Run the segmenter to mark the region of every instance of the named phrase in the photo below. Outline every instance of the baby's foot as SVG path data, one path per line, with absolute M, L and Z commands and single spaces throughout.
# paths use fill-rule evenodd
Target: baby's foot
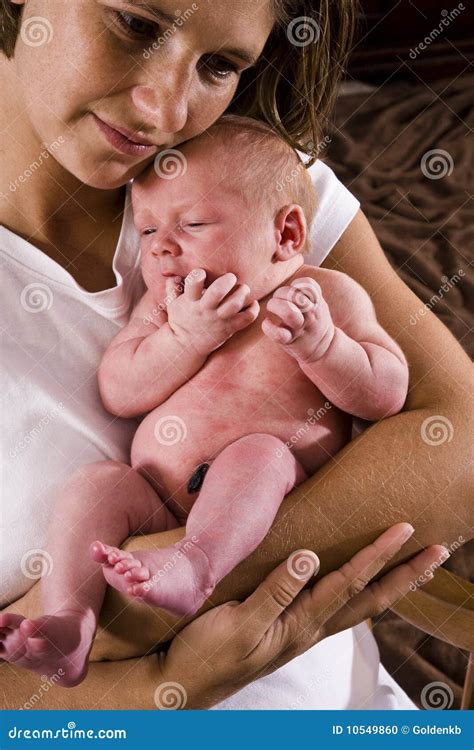
M 195 544 L 181 544 L 160 550 L 125 552 L 97 541 L 91 547 L 91 557 L 103 565 L 103 574 L 109 584 L 124 594 L 164 609 L 179 616 L 195 613 L 214 589 L 215 584 L 207 555 Z
M 89 655 L 95 631 L 95 618 L 91 612 L 68 610 L 60 610 L 54 615 L 47 615 L 34 619 L 27 619 L 20 615 L 6 614 L 0 616 L 0 658 L 13 664 L 39 673 L 47 678 L 57 675 L 57 684 L 67 687 L 71 687 L 81 682 L 87 673 Z

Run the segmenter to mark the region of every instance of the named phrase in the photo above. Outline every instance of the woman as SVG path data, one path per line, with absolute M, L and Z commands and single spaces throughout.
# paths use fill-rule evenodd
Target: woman
M 8 525 L 14 569 L 43 536 L 54 488 L 63 481 L 81 482 L 80 465 L 95 461 L 97 494 L 103 503 L 104 472 L 115 472 L 117 492 L 129 492 L 128 450 L 135 423 L 110 419 L 101 408 L 94 377 L 101 354 L 140 292 L 136 245 L 126 206 L 123 224 L 124 186 L 158 155 L 207 128 L 226 108 L 266 119 L 299 150 L 315 154 L 351 39 L 355 9 L 353 2 L 323 3 L 318 14 L 311 3 L 262 2 L 217 0 L 179 13 L 170 1 L 80 0 L 67 4 L 53 0 L 1 0 L 5 59 L 1 74 L 6 103 L 0 114 L 7 144 L 2 153 L 2 248 L 8 260 L 10 298 L 5 305 L 8 342 L 11 428 L 8 497 L 22 497 L 26 516 L 20 551 L 15 529 L 21 510 Z M 274 608 L 260 621 L 256 613 L 273 585 L 261 580 L 295 548 L 318 549 L 324 572 L 333 570 L 395 521 L 410 520 L 417 529 L 404 557 L 440 538 L 449 540 L 467 532 L 464 437 L 469 430 L 462 400 L 469 376 L 468 364 L 459 346 L 433 315 L 426 315 L 414 330 L 409 317 L 421 304 L 391 270 L 361 210 L 340 226 L 342 207 L 331 216 L 317 260 L 327 265 L 348 273 L 369 291 L 382 324 L 402 346 L 411 368 L 411 389 L 404 412 L 369 429 L 283 502 L 272 531 L 258 549 L 220 584 L 207 608 L 256 593 L 244 602 L 262 634 L 278 615 Z M 198 639 L 200 653 L 215 652 L 222 620 L 223 644 L 235 631 L 235 601 L 192 622 L 174 641 L 161 672 L 155 657 L 129 662 L 94 665 L 84 685 L 62 694 L 48 693 L 48 707 L 94 707 L 144 707 L 156 682 L 196 680 L 195 666 L 183 675 L 183 641 Z M 211 660 L 215 683 L 208 679 L 194 689 L 187 706 L 198 707 L 203 691 L 212 705 L 257 677 L 280 666 L 321 638 L 361 621 L 407 590 L 406 568 L 377 589 L 381 598 L 370 606 L 373 588 L 326 625 L 308 629 L 316 611 L 297 599 L 295 632 L 287 632 L 277 651 L 267 649 L 260 662 L 246 665 L 236 684 L 235 671 L 251 641 L 238 638 L 230 668 Z M 186 624 L 125 602 L 114 591 L 108 597 L 94 658 L 125 659 L 146 654 L 155 643 L 166 640 Z M 433 449 L 420 433 L 421 425 L 435 413 L 452 422 L 457 437 L 436 452 L 437 480 L 435 498 L 432 489 Z M 343 653 L 374 665 L 372 635 L 362 626 L 324 641 Z M 350 593 L 362 587 L 370 574 L 394 554 L 391 535 L 368 566 L 345 569 Z M 296 595 L 279 567 L 275 569 L 278 611 Z M 34 615 L 36 586 L 11 611 Z M 21 440 L 31 423 L 27 410 L 35 410 L 42 439 Z M 183 533 L 181 528 L 145 539 L 151 545 L 167 545 Z M 415 562 L 415 579 L 423 562 L 439 560 L 440 548 L 433 548 Z M 351 661 L 339 664 L 336 683 L 350 682 Z M 114 687 L 127 674 L 127 696 L 120 698 Z M 332 177 L 316 162 L 318 185 Z M 31 583 L 27 573 L 22 586 L 12 579 L 18 597 Z M 305 17 L 304 28 L 314 35 L 309 44 L 297 31 Z M 313 597 L 323 610 L 327 602 L 315 586 Z M 22 685 L 31 694 L 36 683 L 21 675 Z M 379 690 L 377 667 L 372 670 L 372 692 Z M 53 432 L 43 433 L 43 414 Z M 370 705 L 370 691 L 357 701 Z M 12 701 L 20 701 L 16 683 Z M 36 505 L 44 507 L 43 517 L 38 517 Z M 342 707 L 335 696 L 330 707 Z M 276 619 L 276 640 L 282 624 Z M 50 442 L 56 430 L 61 440 Z M 322 214 L 315 233 L 322 231 Z M 270 707 L 283 707 L 277 698 Z

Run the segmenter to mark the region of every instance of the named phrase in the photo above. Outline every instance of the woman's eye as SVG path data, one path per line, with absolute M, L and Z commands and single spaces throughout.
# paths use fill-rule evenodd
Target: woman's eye
M 237 66 L 228 60 L 218 57 L 212 56 L 201 60 L 201 66 L 204 71 L 204 73 L 216 80 L 226 80 L 230 78 L 234 75 L 239 75 L 240 72 Z
M 157 25 L 126 12 L 119 12 L 115 11 L 114 14 L 116 20 L 122 29 L 129 35 L 139 39 L 150 38 L 155 38 L 157 35 Z

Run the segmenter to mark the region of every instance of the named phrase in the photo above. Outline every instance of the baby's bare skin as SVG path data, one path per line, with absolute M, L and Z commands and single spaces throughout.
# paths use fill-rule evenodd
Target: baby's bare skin
M 49 676 L 62 669 L 62 685 L 75 685 L 83 679 L 107 582 L 127 594 L 180 615 L 196 612 L 222 578 L 257 547 L 269 529 L 285 495 L 341 449 L 351 438 L 351 414 L 373 421 L 399 412 L 407 396 L 408 372 L 403 352 L 377 322 L 371 301 L 365 291 L 345 274 L 303 265 L 307 226 L 302 206 L 286 202 L 278 211 L 254 210 L 235 191 L 224 189 L 223 158 L 209 161 L 216 148 L 216 139 L 196 139 L 182 148 L 187 157 L 187 173 L 167 185 L 151 170 L 133 186 L 134 222 L 142 238 L 142 272 L 148 290 L 105 353 L 99 372 L 99 386 L 106 409 L 120 417 L 144 416 L 136 432 L 131 453 L 135 493 L 114 503 L 100 503 L 91 474 L 89 498 L 82 491 L 88 467 L 84 467 L 80 494 L 73 482 L 65 486 L 56 506 L 48 549 L 54 561 L 53 571 L 43 582 L 44 616 L 30 621 L 17 615 L 2 623 L 1 658 Z M 117 546 L 129 535 L 161 531 L 186 523 L 186 536 L 175 548 L 124 553 Z M 103 462 L 103 482 L 112 497 L 117 474 L 113 461 Z M 201 464 L 209 464 L 201 486 L 187 487 L 192 475 Z M 64 532 L 74 528 L 73 539 Z

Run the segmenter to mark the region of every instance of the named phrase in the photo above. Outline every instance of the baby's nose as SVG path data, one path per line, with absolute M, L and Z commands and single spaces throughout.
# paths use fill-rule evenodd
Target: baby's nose
M 162 257 L 168 255 L 174 257 L 180 254 L 180 248 L 178 243 L 171 237 L 167 236 L 163 237 L 157 237 L 156 241 L 153 244 L 152 251 L 152 255 L 157 258 Z

